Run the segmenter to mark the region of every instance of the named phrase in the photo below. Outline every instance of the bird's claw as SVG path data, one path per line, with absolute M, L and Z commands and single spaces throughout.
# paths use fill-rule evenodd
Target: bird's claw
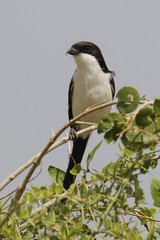
M 69 139 L 72 140 L 76 140 L 78 137 L 76 130 L 73 128 L 71 128 L 69 134 Z

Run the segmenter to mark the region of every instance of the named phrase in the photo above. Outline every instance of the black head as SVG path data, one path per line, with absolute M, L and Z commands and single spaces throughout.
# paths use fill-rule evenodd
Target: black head
M 66 52 L 71 55 L 76 56 L 82 53 L 89 54 L 95 57 L 99 63 L 100 66 L 104 72 L 109 72 L 109 69 L 107 67 L 102 54 L 101 51 L 98 46 L 91 42 L 82 41 L 78 42 L 72 45 L 72 47 Z

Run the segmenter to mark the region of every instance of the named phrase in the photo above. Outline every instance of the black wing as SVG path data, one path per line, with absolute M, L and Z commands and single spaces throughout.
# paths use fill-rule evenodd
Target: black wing
M 72 78 L 69 86 L 68 97 L 68 116 L 70 121 L 73 117 L 72 106 L 72 102 L 73 90 L 74 86 L 73 81 L 73 76 Z
M 110 71 L 111 74 L 110 83 L 112 94 L 112 98 L 114 98 L 115 94 L 115 83 L 114 79 L 115 73 L 112 71 Z

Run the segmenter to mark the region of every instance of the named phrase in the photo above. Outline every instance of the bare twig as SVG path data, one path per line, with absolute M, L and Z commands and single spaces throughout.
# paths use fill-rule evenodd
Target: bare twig
M 41 160 L 51 147 L 53 144 L 61 134 L 67 128 L 74 123 L 83 116 L 87 115 L 92 112 L 105 107 L 110 106 L 116 103 L 117 102 L 111 102 L 109 103 L 103 103 L 95 107 L 86 109 L 83 113 L 80 114 L 76 117 L 72 119 L 67 123 L 52 137 L 50 139 L 48 143 L 40 153 L 36 160 L 34 161 L 32 166 L 25 178 L 23 182 L 21 183 L 17 189 L 17 191 L 14 197 L 14 198 L 18 202 L 23 193 L 27 184 L 31 177 L 33 173 L 39 164 L 40 164 Z
M 65 137 L 56 142 L 55 142 L 59 136 L 60 136 L 63 131 L 78 120 L 83 116 L 84 116 L 99 109 L 105 108 L 105 107 L 113 105 L 117 103 L 118 102 L 114 101 L 109 103 L 104 102 L 94 107 L 86 109 L 83 113 L 79 114 L 78 116 L 71 120 L 67 123 L 53 136 L 52 137 L 50 141 L 50 147 L 45 150 L 44 155 L 48 153 L 59 146 L 67 142 L 70 139 L 67 137 Z M 37 153 L 33 158 L 28 161 L 23 165 L 15 171 L 8 176 L 0 185 L 0 191 L 1 191 L 12 181 L 18 176 L 25 170 L 35 162 L 38 160 L 41 155 L 42 152 Z M 79 136 L 84 134 L 85 133 L 90 132 L 96 129 L 97 127 L 94 125 L 92 126 L 77 132 L 78 137 Z
M 17 189 L 17 191 L 14 198 L 15 198 L 16 201 L 20 201 L 19 200 L 23 193 L 25 189 L 26 185 L 31 177 L 33 173 L 37 167 L 40 163 L 41 160 L 44 156 L 49 150 L 53 144 L 61 134 L 64 130 L 74 123 L 83 116 L 84 116 L 92 112 L 105 107 L 109 106 L 113 104 L 113 102 L 109 103 L 104 103 L 98 106 L 88 109 L 87 109 L 82 113 L 78 115 L 78 116 L 71 120 L 67 123 L 51 138 L 50 139 L 48 143 L 40 153 L 38 157 L 34 161 L 32 166 L 24 180 L 19 186 Z
M 8 197 L 17 191 L 17 189 L 15 189 L 6 195 L 0 198 L 0 200 L 2 200 Z M 39 176 L 42 170 L 42 164 L 41 167 L 39 171 L 36 175 L 36 177 L 35 175 L 32 179 L 31 178 L 29 182 L 31 182 Z
M 28 161 L 15 171 L 8 176 L 0 185 L 0 191 L 1 191 L 12 181 L 24 171 L 33 164 L 34 161 L 39 157 L 40 153 L 40 152 L 37 154 L 32 158 Z M 60 146 L 64 144 L 69 141 L 69 136 L 66 136 L 56 141 L 49 149 L 46 154 L 50 152 Z M 93 126 L 91 126 L 77 132 L 77 135 L 80 136 L 84 134 L 85 133 L 91 132 L 97 128 L 96 124 L 95 126 L 94 124 Z
M 42 151 L 35 157 L 32 163 L 32 165 L 28 173 L 21 184 L 18 186 L 17 190 L 13 199 L 15 202 L 14 206 L 10 209 L 10 213 L 12 214 L 15 210 L 18 204 L 19 204 L 18 202 L 20 199 L 26 187 L 26 186 L 35 170 L 40 163 L 45 154 L 47 154 L 47 152 L 49 152 L 52 146 L 60 135 L 70 126 L 82 117 L 91 113 L 95 111 L 112 105 L 117 103 L 115 100 L 114 102 L 106 103 L 105 102 L 92 108 L 90 108 L 86 109 L 83 113 L 80 114 L 76 117 L 72 119 L 61 128 L 55 135 L 51 137 L 49 141 Z M 0 225 L 0 228 L 2 228 L 6 221 L 8 221 L 10 214 L 8 214 L 5 219 L 4 219 Z M 96 129 L 95 125 L 94 128 L 95 129 Z M 4 185 L 3 183 L 3 187 L 4 189 Z M 7 182 L 6 186 L 8 184 Z M 9 180 L 10 182 L 10 179 Z

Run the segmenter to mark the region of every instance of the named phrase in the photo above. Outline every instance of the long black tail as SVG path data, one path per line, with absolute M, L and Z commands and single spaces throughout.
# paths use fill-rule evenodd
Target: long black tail
M 73 141 L 73 146 L 72 153 L 69 159 L 69 163 L 65 176 L 63 183 L 63 185 L 66 190 L 69 189 L 70 185 L 75 181 L 76 176 L 71 174 L 70 171 L 76 164 L 81 163 L 83 157 L 84 151 L 85 151 L 89 136 L 88 137 L 84 139 L 82 138 L 78 138 Z

